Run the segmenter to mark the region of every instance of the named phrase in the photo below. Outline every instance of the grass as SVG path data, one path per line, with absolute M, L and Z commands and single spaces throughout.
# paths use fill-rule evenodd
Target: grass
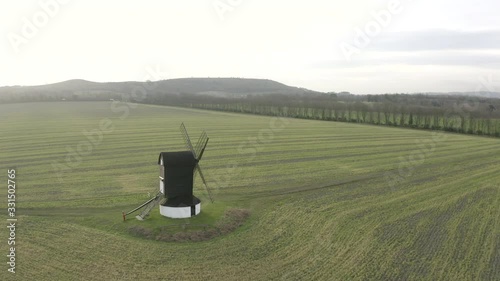
M 112 110 L 108 102 L 61 102 L 0 105 L 0 131 L 1 171 L 14 167 L 17 171 L 18 243 L 17 278 L 21 280 L 381 280 L 500 280 L 500 145 L 498 139 L 432 132 L 356 124 L 289 119 L 282 130 L 270 130 L 281 126 L 283 122 L 271 123 L 270 117 L 144 105 L 129 109 L 128 116 Z M 142 222 L 132 219 L 122 222 L 121 213 L 143 203 L 157 186 L 158 170 L 156 163 L 159 152 L 185 149 L 177 126 L 183 121 L 194 139 L 206 128 L 210 141 L 201 163 L 206 177 L 213 190 L 216 203 L 211 205 L 197 178 L 195 192 L 202 200 L 202 215 L 189 220 L 173 220 L 161 217 L 156 207 L 149 220 Z M 145 239 L 131 235 L 128 229 L 135 226 L 157 229 L 165 225 L 184 223 L 216 225 L 226 210 L 233 208 L 250 209 L 251 217 L 233 232 L 202 242 L 164 242 Z M 69 151 L 86 139 L 81 131 L 99 129 L 99 123 L 107 117 L 112 123 L 113 131 L 103 134 L 102 141 L 72 167 L 60 173 L 61 182 L 52 164 L 65 162 Z M 5 269 L 0 275 L 1 281 L 11 277 Z M 2 229 L 1 236 L 8 237 L 7 229 Z M 6 208 L 6 200 L 1 200 L 0 207 Z M 1 251 L 7 252 L 6 242 Z

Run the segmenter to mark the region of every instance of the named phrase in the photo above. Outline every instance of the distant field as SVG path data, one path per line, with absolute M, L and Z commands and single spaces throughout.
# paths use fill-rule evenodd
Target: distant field
M 125 115 L 123 104 L 113 109 L 108 102 L 58 102 L 0 105 L 0 164 L 4 185 L 0 208 L 6 210 L 7 168 L 15 168 L 17 172 L 18 215 L 16 276 L 18 280 L 500 280 L 500 139 L 346 123 L 292 119 L 278 120 L 268 117 L 156 106 L 138 105 Z M 122 223 L 121 212 L 141 204 L 157 186 L 158 168 L 156 163 L 159 152 L 185 149 L 178 128 L 183 121 L 194 139 L 204 128 L 211 138 L 201 164 L 214 193 L 216 204 L 209 204 L 197 178 L 196 191 L 203 201 L 202 213 L 193 223 L 215 224 L 227 208 L 244 208 L 252 212 L 245 224 L 234 232 L 206 242 L 162 242 L 133 237 L 127 230 L 129 226 L 142 224 L 134 219 Z M 100 129 L 100 122 L 109 128 L 87 154 L 76 160 L 71 151 L 85 148 L 86 138 L 82 132 Z M 179 223 L 159 216 L 156 207 L 151 218 L 143 224 L 150 227 Z M 2 228 L 1 254 L 7 254 L 7 229 Z M 8 280 L 7 266 L 4 262 L 0 280 Z

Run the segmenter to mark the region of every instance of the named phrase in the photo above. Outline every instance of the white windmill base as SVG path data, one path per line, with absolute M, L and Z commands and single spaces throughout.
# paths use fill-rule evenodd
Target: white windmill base
M 173 207 L 160 205 L 160 214 L 167 217 L 172 218 L 188 218 L 192 217 L 191 208 L 191 206 L 183 207 Z M 195 211 L 194 215 L 198 215 L 200 213 L 201 209 L 201 203 L 199 203 L 195 205 Z

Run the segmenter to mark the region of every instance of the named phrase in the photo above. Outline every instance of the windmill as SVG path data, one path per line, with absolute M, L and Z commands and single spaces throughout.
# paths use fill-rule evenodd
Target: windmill
M 192 145 L 191 140 L 183 123 L 181 123 L 180 130 L 188 151 L 168 152 L 160 152 L 158 160 L 158 165 L 160 166 L 159 185 L 159 190 L 154 197 L 150 199 L 138 207 L 126 213 L 123 213 L 123 220 L 127 215 L 144 208 L 142 212 L 135 218 L 142 220 L 148 215 L 154 206 L 159 205 L 161 215 L 172 218 L 187 218 L 199 214 L 201 210 L 201 200 L 193 195 L 193 190 L 194 178 L 199 174 L 211 201 L 213 204 L 213 199 L 199 163 L 203 155 L 209 139 L 205 131 L 202 132 L 195 145 Z

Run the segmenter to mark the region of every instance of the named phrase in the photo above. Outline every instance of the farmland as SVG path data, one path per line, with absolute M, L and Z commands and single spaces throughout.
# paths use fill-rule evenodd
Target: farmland
M 149 105 L 114 106 L 109 102 L 47 102 L 0 105 L 0 131 L 1 171 L 13 168 L 17 171 L 18 254 L 16 273 L 18 280 L 443 280 L 500 280 L 500 139 L 446 133 L 358 124 L 269 117 Z M 166 242 L 134 236 L 128 230 L 142 223 L 131 218 L 123 223 L 121 213 L 146 201 L 157 185 L 158 169 L 156 162 L 159 152 L 185 149 L 178 127 L 182 121 L 194 139 L 205 128 L 210 138 L 202 163 L 205 175 L 214 192 L 215 204 L 209 204 L 198 178 L 195 189 L 203 201 L 202 213 L 192 223 L 215 224 L 230 208 L 247 209 L 251 216 L 235 231 L 204 242 Z M 142 224 L 151 228 L 178 223 L 160 216 L 156 207 L 150 219 Z M 0 280 L 6 280 L 8 272 L 2 268 Z M 7 242 L 2 242 L 2 253 L 7 253 Z M 7 229 L 2 227 L 1 237 L 8 237 Z M 7 209 L 6 199 L 1 199 L 0 206 Z

